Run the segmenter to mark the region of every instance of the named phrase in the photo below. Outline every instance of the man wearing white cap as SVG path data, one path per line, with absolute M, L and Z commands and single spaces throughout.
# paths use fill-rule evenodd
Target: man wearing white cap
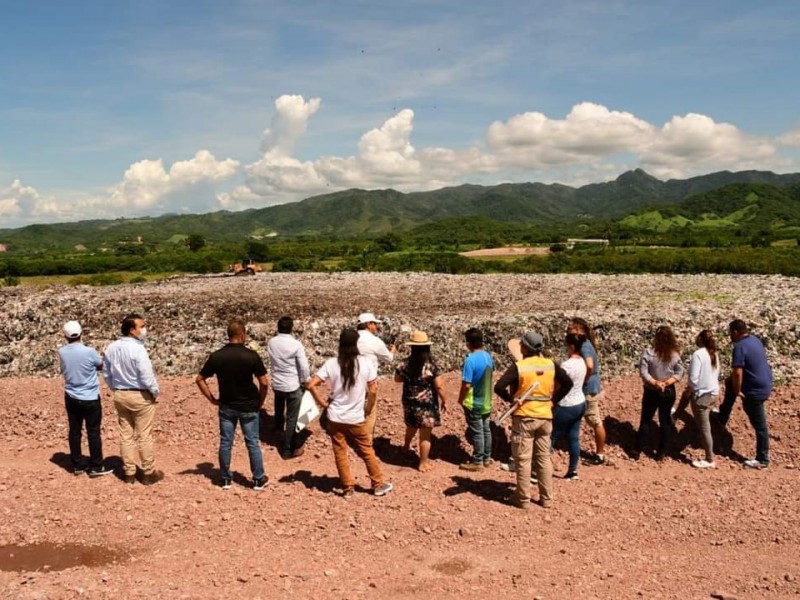
M 357 327 L 359 336 L 358 347 L 359 354 L 363 356 L 377 368 L 382 361 L 388 364 L 393 362 L 396 349 L 393 344 L 390 349 L 377 335 L 381 322 L 371 311 L 359 314 Z M 377 414 L 377 400 L 372 410 L 367 416 L 366 421 L 368 430 L 373 437 Z
M 113 471 L 103 466 L 102 440 L 100 431 L 102 414 L 98 370 L 102 369 L 102 360 L 98 352 L 82 343 L 82 327 L 77 321 L 69 321 L 63 327 L 63 332 L 68 344 L 59 348 L 60 369 L 65 381 L 65 403 L 69 426 L 68 437 L 73 473 L 79 475 L 85 472 L 91 477 L 98 477 L 109 474 Z M 82 459 L 82 430 L 85 422 L 90 458 L 88 470 Z

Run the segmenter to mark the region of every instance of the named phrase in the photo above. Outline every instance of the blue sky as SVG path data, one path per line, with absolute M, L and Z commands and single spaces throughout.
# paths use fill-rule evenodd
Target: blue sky
M 420 190 L 467 182 L 540 181 L 574 185 L 611 179 L 637 166 L 664 180 L 721 170 L 768 169 L 778 172 L 800 172 L 800 89 L 795 62 L 800 52 L 800 3 L 789 1 L 562 1 L 399 1 L 383 6 L 377 2 L 153 1 L 42 1 L 4 3 L 0 44 L 0 228 L 41 222 L 266 206 L 350 187 Z

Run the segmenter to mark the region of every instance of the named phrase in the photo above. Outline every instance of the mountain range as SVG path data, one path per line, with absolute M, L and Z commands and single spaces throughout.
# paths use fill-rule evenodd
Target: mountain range
M 778 174 L 766 171 L 719 172 L 682 180 L 662 181 L 639 169 L 623 173 L 616 180 L 574 188 L 562 184 L 518 183 L 483 186 L 468 184 L 425 192 L 404 193 L 393 190 L 369 190 L 353 189 L 309 198 L 299 202 L 237 212 L 221 211 L 209 213 L 33 225 L 17 229 L 0 229 L 0 243 L 12 250 L 106 246 L 141 238 L 146 243 L 180 242 L 189 234 L 200 234 L 210 241 L 239 242 L 249 238 L 262 239 L 272 236 L 320 235 L 345 237 L 372 236 L 393 231 L 406 231 L 423 224 L 442 219 L 479 216 L 502 222 L 549 224 L 571 222 L 615 222 L 623 228 L 665 231 L 680 227 L 740 227 L 749 223 L 754 227 L 770 229 L 800 227 L 800 173 Z

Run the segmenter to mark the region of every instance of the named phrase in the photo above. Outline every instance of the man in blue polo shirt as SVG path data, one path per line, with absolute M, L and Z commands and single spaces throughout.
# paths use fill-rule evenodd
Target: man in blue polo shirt
M 491 354 L 483 349 L 483 332 L 476 328 L 470 328 L 465 333 L 466 346 L 470 353 L 465 359 L 462 370 L 462 380 L 459 397 L 459 404 L 463 407 L 467 426 L 467 437 L 473 447 L 472 459 L 460 465 L 461 470 L 478 471 L 491 464 L 492 439 L 490 425 L 490 419 L 492 408 L 492 381 L 494 366 Z
M 763 344 L 757 337 L 750 335 L 746 324 L 742 320 L 736 319 L 729 324 L 729 336 L 734 346 L 731 366 L 733 371 L 725 387 L 725 398 L 720 408 L 718 419 L 722 425 L 726 425 L 735 402 L 738 398 L 742 399 L 744 409 L 756 434 L 756 458 L 744 462 L 745 467 L 755 469 L 766 469 L 769 464 L 769 432 L 765 407 L 765 403 L 771 394 L 773 382 L 772 373 Z
M 60 369 L 65 381 L 65 401 L 69 427 L 68 438 L 73 471 L 76 476 L 86 472 L 91 478 L 109 474 L 113 471 L 103 466 L 102 440 L 100 431 L 102 414 L 98 370 L 102 369 L 102 360 L 97 351 L 84 345 L 81 340 L 82 334 L 81 325 L 76 321 L 68 321 L 62 329 L 68 344 L 59 349 Z M 88 470 L 82 459 L 82 431 L 84 422 L 86 427 L 90 457 Z

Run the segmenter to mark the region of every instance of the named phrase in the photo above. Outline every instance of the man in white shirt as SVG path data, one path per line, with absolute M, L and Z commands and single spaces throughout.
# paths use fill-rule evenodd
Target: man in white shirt
M 360 355 L 365 357 L 377 370 L 380 362 L 389 364 L 393 362 L 396 349 L 393 344 L 390 349 L 377 335 L 381 321 L 371 312 L 359 314 L 357 327 L 359 336 L 358 343 L 358 350 Z M 374 432 L 377 416 L 377 400 L 375 406 L 368 416 L 366 423 L 370 436 L 374 437 Z
M 164 479 L 164 472 L 155 469 L 152 431 L 155 414 L 155 403 L 160 392 L 147 351 L 143 343 L 147 333 L 145 319 L 137 314 L 130 314 L 123 319 L 121 326 L 122 337 L 110 344 L 106 350 L 103 363 L 103 375 L 107 385 L 113 392 L 114 404 L 117 411 L 120 433 L 120 448 L 123 464 L 125 482 L 131 484 L 136 482 L 136 447 L 141 458 L 142 483 L 148 486 Z
M 301 456 L 304 452 L 303 447 L 297 447 L 298 437 L 296 431 L 297 422 L 305 385 L 310 378 L 310 371 L 307 357 L 303 344 L 292 335 L 293 319 L 284 315 L 277 323 L 278 334 L 270 339 L 267 348 L 272 376 L 272 386 L 275 396 L 275 404 L 274 423 L 276 428 L 281 431 L 286 424 L 283 447 L 281 451 L 282 458 L 289 459 Z

